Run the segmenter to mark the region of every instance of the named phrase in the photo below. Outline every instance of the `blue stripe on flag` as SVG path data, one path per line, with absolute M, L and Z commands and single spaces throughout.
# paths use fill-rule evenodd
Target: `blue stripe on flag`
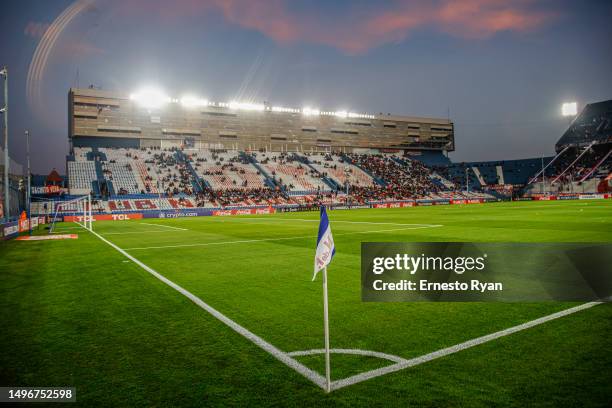
M 317 246 L 318 246 L 320 242 L 322 237 L 325 233 L 326 231 L 329 227 L 329 221 L 326 210 L 325 206 L 321 206 L 320 209 L 320 222 L 318 231 Z M 332 259 L 335 254 L 335 245 L 332 251 Z

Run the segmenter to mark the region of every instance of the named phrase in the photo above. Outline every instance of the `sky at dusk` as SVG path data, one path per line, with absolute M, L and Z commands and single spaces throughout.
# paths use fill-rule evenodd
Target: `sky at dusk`
M 129 93 L 147 85 L 156 85 L 175 98 L 189 91 L 213 101 L 245 100 L 292 107 L 315 106 L 321 109 L 441 117 L 449 116 L 455 122 L 456 151 L 450 156 L 453 161 L 509 159 L 548 156 L 569 122 L 559 114 L 561 102 L 576 101 L 581 105 L 612 98 L 612 1 L 514 0 L 412 0 L 351 1 L 281 0 L 93 0 L 76 7 L 74 0 L 4 0 L 1 12 L 0 64 L 9 66 L 9 123 L 11 155 L 22 163 L 25 156 L 24 129 L 32 131 L 34 173 L 47 173 L 55 166 L 63 175 L 68 148 L 67 129 L 67 94 L 70 87 L 94 85 L 105 90 Z M 36 48 L 47 30 L 59 28 L 56 41 L 41 48 L 45 58 L 32 64 Z M 77 11 L 68 18 L 55 20 L 70 7 Z

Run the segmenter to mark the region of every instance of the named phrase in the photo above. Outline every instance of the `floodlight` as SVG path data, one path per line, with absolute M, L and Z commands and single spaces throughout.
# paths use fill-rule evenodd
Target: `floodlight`
M 196 97 L 197 96 L 185 95 L 187 96 L 183 96 L 180 100 L 181 105 L 186 108 L 194 108 L 208 105 L 208 101 L 204 99 Z
M 320 110 L 319 109 L 315 109 L 308 107 L 304 107 L 302 110 L 302 114 L 308 116 L 318 115 L 320 114 Z
M 577 104 L 576 102 L 572 102 L 570 103 L 563 103 L 562 106 L 562 115 L 565 116 L 576 116 L 577 114 Z
M 299 110 L 294 108 L 285 107 L 279 106 L 272 106 L 271 109 L 271 111 L 275 112 L 286 113 L 299 113 Z
M 130 99 L 134 101 L 140 105 L 146 108 L 160 108 L 166 104 L 170 102 L 171 99 L 161 91 L 155 88 L 147 88 L 135 93 L 130 95 Z
M 257 111 L 261 111 L 265 110 L 265 105 L 261 104 L 248 103 L 244 103 L 233 101 L 229 103 L 229 108 L 235 110 L 237 109 L 242 110 Z
M 341 110 L 343 111 L 337 111 L 333 114 L 338 117 L 345 118 L 348 116 L 348 112 L 345 110 Z

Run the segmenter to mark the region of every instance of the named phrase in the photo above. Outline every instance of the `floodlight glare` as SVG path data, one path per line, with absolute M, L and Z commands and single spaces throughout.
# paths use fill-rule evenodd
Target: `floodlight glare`
M 320 114 L 320 110 L 319 109 L 315 109 L 308 107 L 304 107 L 302 110 L 302 114 L 308 116 L 318 115 Z
M 208 101 L 204 99 L 193 96 L 187 95 L 188 96 L 183 96 L 180 100 L 181 105 L 186 108 L 194 108 L 208 105 Z
M 147 88 L 135 93 L 130 95 L 130 99 L 134 101 L 143 107 L 148 108 L 159 108 L 170 102 L 170 98 L 161 91 L 157 89 L 153 88 Z
M 345 118 L 348 116 L 348 112 L 344 110 L 340 111 L 337 111 L 333 114 L 338 117 Z
M 237 109 L 241 110 L 254 111 L 261 111 L 265 110 L 265 106 L 263 104 L 243 103 L 233 101 L 228 104 L 230 109 L 237 110 Z
M 576 116 L 577 114 L 577 104 L 576 102 L 572 102 L 570 103 L 563 103 L 562 106 L 562 115 L 565 116 Z

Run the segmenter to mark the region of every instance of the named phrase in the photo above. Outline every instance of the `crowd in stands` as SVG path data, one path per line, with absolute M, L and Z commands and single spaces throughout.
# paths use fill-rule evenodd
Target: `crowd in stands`
M 287 195 L 279 189 L 261 188 L 255 188 L 247 189 L 237 188 L 235 189 L 230 189 L 218 190 L 206 189 L 203 193 L 198 195 L 196 202 L 202 202 L 209 201 L 223 207 L 234 205 L 269 205 L 286 203 L 288 199 Z
M 315 190 L 320 191 L 323 184 L 320 180 L 324 177 L 321 173 L 306 164 L 307 160 L 303 157 L 296 154 L 282 153 L 268 155 L 262 152 L 259 163 L 269 170 L 274 184 L 285 187 L 290 190 L 298 189 L 305 190 Z M 257 159 L 258 153 L 252 153 L 253 158 Z
M 152 154 L 145 161 L 146 164 L 153 165 L 157 177 L 158 189 L 162 189 L 169 197 L 181 194 L 191 195 L 194 193 L 193 186 L 193 175 L 185 163 L 179 163 L 176 156 L 176 149 L 171 149 L 168 151 L 160 151 Z M 150 165 L 147 169 L 150 174 L 152 169 Z M 149 176 L 148 180 L 153 182 L 153 178 Z
M 149 147 L 137 149 L 118 148 L 114 149 L 107 148 L 92 152 L 80 151 L 75 156 L 82 160 L 101 160 L 104 178 L 112 183 L 115 195 L 156 194 L 168 198 L 180 198 L 188 196 L 193 204 L 200 206 L 269 205 L 295 203 L 315 206 L 321 203 L 334 202 L 360 203 L 440 197 L 442 193 L 452 191 L 452 184 L 436 175 L 420 161 L 380 154 L 338 154 L 328 153 L 306 154 L 279 152 L 242 153 L 216 149 L 204 150 Z M 101 184 L 100 192 L 108 191 Z M 349 196 L 345 195 L 348 187 Z
M 590 148 L 586 151 L 575 149 L 571 149 L 561 156 L 551 165 L 553 175 L 549 178 L 556 179 L 559 175 L 558 182 L 562 183 L 568 183 L 574 181 L 580 181 L 586 177 L 585 181 L 590 178 L 596 177 L 600 174 L 608 175 L 612 166 L 612 155 L 608 154 L 609 146 L 599 147 L 595 146 Z M 572 164 L 584 151 L 584 154 L 572 166 Z M 599 164 L 598 171 L 590 172 Z M 600 164 L 600 162 L 607 156 L 606 160 Z
M 360 169 L 345 161 L 345 158 L 341 155 L 327 153 L 323 154 L 307 154 L 304 155 L 309 161 L 319 172 L 321 176 L 331 178 L 337 181 L 340 186 L 352 185 L 357 186 L 371 186 L 376 184 L 372 178 Z
M 361 186 L 352 186 L 353 193 L 358 200 L 396 200 L 420 198 L 442 191 L 441 187 L 433 182 L 431 178 L 431 170 L 419 161 L 411 160 L 404 161 L 405 164 L 400 164 L 393 157 L 382 155 L 360 154 L 350 154 L 346 156 L 351 160 L 351 164 L 354 164 L 368 171 L 375 177 L 383 181 L 386 185 L 382 186 L 378 185 L 365 187 Z
M 221 149 L 212 149 L 210 152 L 210 157 L 200 157 L 196 154 L 192 155 L 188 155 L 188 159 L 192 161 L 195 169 L 202 176 L 218 176 L 219 181 L 223 184 L 230 182 L 233 188 L 241 188 L 246 189 L 252 187 L 257 188 L 260 186 L 251 186 L 246 176 L 247 172 L 244 167 L 237 164 L 249 165 L 249 161 L 244 157 L 240 155 L 226 157 L 222 156 L 228 154 L 227 150 Z M 230 179 L 227 174 L 236 174 L 242 176 L 239 181 L 234 178 Z M 258 169 L 255 174 L 260 177 L 261 175 Z M 214 164 L 214 166 L 208 166 L 208 164 Z

